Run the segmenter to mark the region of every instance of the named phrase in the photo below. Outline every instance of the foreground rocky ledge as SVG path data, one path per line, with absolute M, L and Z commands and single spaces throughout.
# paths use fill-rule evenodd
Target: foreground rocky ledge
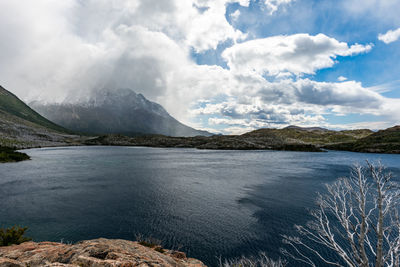
M 158 247 L 153 249 L 139 244 L 140 243 L 124 240 L 94 239 L 96 240 L 82 241 L 73 245 L 50 242 L 42 242 L 38 243 L 32 242 L 27 242 L 19 245 L 15 245 L 7 247 L 0 247 L 0 266 L 4 267 L 49 266 L 55 267 L 68 266 L 111 266 L 119 266 L 123 267 L 140 266 L 177 266 L 204 267 L 205 265 L 198 260 L 189 258 L 182 252 L 167 250 L 163 250 Z

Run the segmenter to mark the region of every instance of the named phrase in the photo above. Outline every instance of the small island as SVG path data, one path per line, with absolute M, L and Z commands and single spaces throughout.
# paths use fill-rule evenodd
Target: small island
M 29 160 L 30 158 L 27 154 L 20 152 L 17 151 L 13 148 L 8 147 L 4 147 L 0 146 L 0 163 L 14 162 L 18 162 L 26 160 Z

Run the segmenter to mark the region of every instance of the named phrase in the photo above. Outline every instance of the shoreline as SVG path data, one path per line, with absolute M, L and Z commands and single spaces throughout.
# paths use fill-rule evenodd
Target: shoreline
M 343 150 L 328 149 L 322 148 L 323 151 L 296 151 L 290 150 L 268 149 L 228 149 L 218 148 L 214 149 L 210 148 L 183 147 L 175 146 L 176 147 L 158 146 L 132 145 L 126 145 L 110 144 L 106 145 L 106 144 L 102 145 L 100 144 L 96 145 L 76 144 L 71 145 L 62 145 L 46 146 L 42 146 L 22 148 L 14 149 L 17 151 L 23 151 L 33 149 L 57 148 L 90 147 L 127 147 L 150 148 L 154 148 L 177 149 L 190 149 L 202 151 L 261 151 L 292 152 L 315 153 L 319 153 L 324 152 L 322 153 L 333 152 L 346 152 L 364 154 L 379 154 L 392 155 L 396 155 L 400 154 L 400 153 L 376 152 L 357 151 Z

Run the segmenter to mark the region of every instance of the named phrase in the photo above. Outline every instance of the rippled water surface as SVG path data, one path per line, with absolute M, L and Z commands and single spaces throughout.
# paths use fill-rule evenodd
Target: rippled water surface
M 309 219 L 308 209 L 314 207 L 316 192 L 324 190 L 323 184 L 333 182 L 338 177 L 348 175 L 351 164 L 367 160 L 380 160 L 400 177 L 400 155 L 386 155 L 339 152 L 317 153 L 266 151 L 212 151 L 188 149 L 168 149 L 129 147 L 71 147 L 26 150 L 33 160 L 24 162 L 0 165 L 0 225 L 5 226 L 17 224 L 29 227 L 29 235 L 36 241 L 48 240 L 70 242 L 101 237 L 112 238 L 134 239 L 138 234 L 162 240 L 166 247 L 178 247 L 192 257 L 196 257 L 211 265 L 216 265 L 217 257 L 228 258 L 244 255 L 254 255 L 261 251 L 267 251 L 270 256 L 277 257 L 281 246 L 281 234 L 293 234 L 293 224 L 304 224 Z

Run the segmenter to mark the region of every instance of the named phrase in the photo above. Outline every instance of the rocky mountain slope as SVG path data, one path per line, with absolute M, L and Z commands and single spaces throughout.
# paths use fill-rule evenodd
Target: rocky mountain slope
M 137 94 L 131 90 L 127 89 L 121 89 L 119 90 L 101 90 L 92 95 L 89 101 L 76 104 L 43 104 L 36 102 L 31 103 L 31 106 L 42 115 L 51 120 L 64 127 L 74 131 L 90 134 L 121 134 L 131 136 L 142 134 L 161 134 L 169 136 L 186 136 L 211 135 L 208 132 L 196 130 L 181 123 L 175 119 L 159 104 L 149 101 L 141 94 Z
M 78 136 L 73 134 L 64 128 L 53 123 L 40 115 L 29 107 L 22 101 L 13 94 L 0 86 L 0 146 L 4 146 L 20 148 L 24 148 L 46 146 L 56 146 L 76 144 L 81 142 L 83 140 Z
M 31 242 L 26 242 L 19 245 L 15 245 L 7 247 L 0 247 L 0 266 L 24 267 L 28 266 L 33 267 L 45 266 L 52 267 L 83 267 L 96 266 L 101 267 L 112 266 L 129 267 L 138 266 L 191 267 L 206 267 L 203 263 L 195 259 L 187 258 L 184 253 L 176 251 L 165 250 L 160 247 L 150 248 L 131 241 L 121 240 L 97 239 L 96 240 L 82 241 L 73 245 L 49 242 L 43 242 L 39 243 Z

